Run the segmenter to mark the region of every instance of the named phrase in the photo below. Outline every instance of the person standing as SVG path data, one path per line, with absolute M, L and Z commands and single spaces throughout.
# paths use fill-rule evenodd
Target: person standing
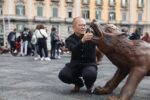
M 59 48 L 60 50 L 59 46 L 60 47 L 58 43 L 59 43 L 60 39 L 58 32 L 57 32 L 55 27 L 54 26 L 51 30 L 51 35 L 50 33 L 51 41 L 51 59 L 61 58 L 60 57 Z
M 28 42 L 29 38 L 29 32 L 28 28 L 24 28 L 24 30 L 21 34 L 21 56 L 27 56 L 27 51 L 28 53 L 27 49 L 28 51 L 28 44 L 29 40 Z
M 70 62 L 66 64 L 64 68 L 60 71 L 58 76 L 60 80 L 64 82 L 64 83 L 73 84 L 75 85 L 73 91 L 74 92 L 79 92 L 80 88 L 84 86 L 85 85 L 87 89 L 86 91 L 89 93 L 93 92 L 92 91 L 92 88 L 97 77 L 97 72 L 96 55 L 96 44 L 90 41 L 92 39 L 93 35 L 92 33 L 88 32 L 86 34 L 86 24 L 85 20 L 81 17 L 75 17 L 73 21 L 73 27 L 74 33 L 67 38 L 65 43 L 66 43 L 67 48 L 71 51 L 71 58 Z
M 48 36 L 45 29 L 44 30 L 44 26 L 42 24 L 38 26 L 39 28 L 40 29 L 36 29 L 34 34 L 36 35 L 38 42 L 37 40 L 37 44 L 39 48 L 39 52 L 41 60 L 41 61 L 45 60 L 50 61 L 51 60 L 48 56 L 47 43 L 47 38 Z M 44 51 L 44 55 L 42 51 L 42 49 Z
M 8 41 L 10 45 L 10 49 L 11 51 L 15 51 L 16 47 L 16 43 L 15 45 L 16 39 L 16 27 L 14 30 L 10 32 L 7 38 Z
M 137 28 L 136 27 L 135 32 L 133 32 L 129 38 L 131 40 L 137 40 L 141 39 L 142 33 L 141 32 L 141 28 Z

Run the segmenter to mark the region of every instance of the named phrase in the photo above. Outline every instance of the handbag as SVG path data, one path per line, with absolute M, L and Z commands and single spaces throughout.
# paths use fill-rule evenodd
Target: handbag
M 33 44 L 37 44 L 38 39 L 37 38 L 35 32 L 31 39 L 31 43 Z

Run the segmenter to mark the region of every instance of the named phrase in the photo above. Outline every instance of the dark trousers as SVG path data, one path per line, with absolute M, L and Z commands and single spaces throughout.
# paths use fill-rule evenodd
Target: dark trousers
M 58 76 L 60 80 L 64 82 L 64 83 L 73 84 L 74 84 L 81 87 L 85 84 L 87 88 L 89 88 L 93 86 L 95 81 L 97 77 L 97 66 L 87 65 L 86 66 L 82 65 L 73 66 L 69 64 L 70 65 L 66 65 L 60 72 Z M 83 82 L 84 79 L 84 84 Z M 83 81 L 82 79 L 83 77 Z
M 51 40 L 51 58 L 55 58 L 55 54 L 56 42 L 54 39 L 52 42 Z
M 40 57 L 43 57 L 42 48 L 44 50 L 45 56 L 45 57 L 49 57 L 48 56 L 47 44 L 46 39 L 40 38 L 38 40 L 39 51 Z
M 16 49 L 16 45 L 15 41 L 10 41 L 9 44 L 10 42 L 10 47 L 11 51 L 14 51 Z

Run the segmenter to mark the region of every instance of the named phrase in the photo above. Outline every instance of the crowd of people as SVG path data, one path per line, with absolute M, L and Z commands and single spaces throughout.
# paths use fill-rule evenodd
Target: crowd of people
M 19 36 L 17 36 L 16 31 L 16 29 L 10 32 L 7 38 L 8 42 L 10 45 L 10 50 L 12 54 L 16 54 L 16 53 L 20 55 L 21 56 L 25 56 L 34 55 L 34 60 L 39 60 L 44 61 L 42 60 L 50 61 L 52 59 L 59 59 L 61 58 L 60 53 L 61 48 L 64 48 L 65 45 L 62 39 L 61 38 L 59 33 L 55 27 L 52 27 L 50 35 L 51 41 L 51 45 L 50 56 L 48 55 L 49 53 L 47 45 L 48 32 L 47 31 L 43 24 L 38 24 L 35 29 L 34 31 L 30 31 L 26 26 L 22 32 L 20 32 Z

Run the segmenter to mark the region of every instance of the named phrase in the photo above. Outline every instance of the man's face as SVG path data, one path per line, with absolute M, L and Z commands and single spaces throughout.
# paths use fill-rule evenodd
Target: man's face
M 84 19 L 83 18 L 79 18 L 79 20 L 78 18 L 74 24 L 73 28 L 74 32 L 78 35 L 81 35 L 85 33 L 86 31 L 86 23 Z

